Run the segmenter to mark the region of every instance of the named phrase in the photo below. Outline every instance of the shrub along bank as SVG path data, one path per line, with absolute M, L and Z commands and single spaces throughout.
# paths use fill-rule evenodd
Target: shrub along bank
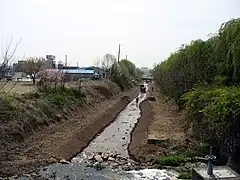
M 239 88 L 240 78 L 240 19 L 234 19 L 222 24 L 218 32 L 206 41 L 200 40 L 196 40 L 187 45 L 183 45 L 167 59 L 156 66 L 152 73 L 156 83 L 160 88 L 162 93 L 170 98 L 174 98 L 179 107 L 187 112 L 186 120 L 193 129 L 194 134 L 202 141 L 208 142 L 212 145 L 217 147 L 222 157 L 238 161 L 238 157 L 240 144 L 240 124 L 239 120 L 240 112 L 240 86 Z
M 67 87 L 63 89 L 58 87 L 57 89 L 48 87 L 47 91 L 39 91 L 26 94 L 22 95 L 16 94 L 10 94 L 6 96 L 2 99 L 1 122 L 0 128 L 1 128 L 0 134 L 1 140 L 1 144 L 2 148 L 6 149 L 8 144 L 23 142 L 25 138 L 32 134 L 36 131 L 46 127 L 52 124 L 66 119 L 67 116 L 73 113 L 77 113 L 79 108 L 88 105 L 92 105 L 112 96 L 120 92 L 120 88 L 116 84 L 112 83 L 108 83 L 100 83 L 97 85 L 83 86 L 81 90 L 79 90 L 78 86 Z

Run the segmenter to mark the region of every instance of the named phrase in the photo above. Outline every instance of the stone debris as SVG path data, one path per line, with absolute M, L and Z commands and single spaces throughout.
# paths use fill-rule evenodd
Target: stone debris
M 95 167 L 99 165 L 102 165 L 110 167 L 112 169 L 120 169 L 128 171 L 136 169 L 139 165 L 139 163 L 134 161 L 129 158 L 118 155 L 120 154 L 115 153 L 109 154 L 111 153 L 96 153 L 98 154 L 94 155 L 90 158 L 88 159 L 91 159 L 87 167 Z
M 70 164 L 70 162 L 64 159 L 61 159 L 60 162 L 62 164 Z
M 57 159 L 56 159 L 52 157 L 50 158 L 49 159 L 49 163 L 53 164 L 51 163 L 57 163 L 58 162 Z
M 102 159 L 105 161 L 109 158 L 109 154 L 107 153 L 106 153 L 102 155 Z
M 108 161 L 115 161 L 115 159 L 111 157 L 110 158 L 109 156 Z
M 95 155 L 94 158 L 97 162 L 103 162 L 102 156 L 98 154 L 99 155 Z

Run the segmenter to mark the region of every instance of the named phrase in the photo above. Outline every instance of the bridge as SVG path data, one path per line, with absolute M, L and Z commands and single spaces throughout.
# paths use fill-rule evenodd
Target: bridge
M 141 79 L 145 81 L 150 81 L 150 83 L 153 79 L 153 77 L 149 76 L 142 76 L 142 78 Z

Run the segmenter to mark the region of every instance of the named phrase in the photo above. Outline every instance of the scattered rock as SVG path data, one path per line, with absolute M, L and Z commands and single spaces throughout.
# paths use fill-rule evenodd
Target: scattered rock
M 114 169 L 118 168 L 119 164 L 118 166 L 118 163 L 114 163 L 112 167 Z
M 96 166 L 100 163 L 98 162 L 96 162 L 92 165 L 95 166 Z
M 49 163 L 57 163 L 58 162 L 57 159 L 56 159 L 52 157 L 50 158 L 49 159 Z
M 108 157 L 108 161 L 114 161 L 116 160 L 112 157 Z
M 125 140 L 125 137 L 122 137 L 123 140 Z
M 206 163 L 198 162 L 196 163 L 196 167 L 207 167 Z
M 70 162 L 64 159 L 63 159 L 59 161 L 61 162 L 59 163 L 66 164 L 70 164 Z
M 109 154 L 105 154 L 101 156 L 103 157 L 102 158 L 104 161 L 108 159 L 109 158 Z
M 111 154 L 110 157 L 115 158 L 117 158 L 118 154 Z
M 94 156 L 90 156 L 89 158 L 88 156 L 88 160 L 93 160 L 94 158 Z
M 97 162 L 103 162 L 103 160 L 101 156 L 102 155 L 95 155 L 94 158 Z

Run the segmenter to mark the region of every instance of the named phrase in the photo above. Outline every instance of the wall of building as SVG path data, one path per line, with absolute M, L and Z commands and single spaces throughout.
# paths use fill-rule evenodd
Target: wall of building
M 70 80 L 74 80 L 85 79 L 91 79 L 93 76 L 92 72 L 90 75 L 90 73 L 86 73 L 82 74 L 83 73 L 78 73 L 76 74 L 68 74 L 70 78 Z

